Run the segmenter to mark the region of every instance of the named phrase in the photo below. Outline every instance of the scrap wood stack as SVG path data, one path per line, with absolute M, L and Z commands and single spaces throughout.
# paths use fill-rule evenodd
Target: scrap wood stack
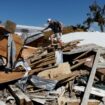
M 97 66 L 101 61 L 101 67 L 103 67 L 102 65 L 104 60 L 102 59 L 104 59 L 101 55 L 101 51 L 99 47 L 92 45 L 90 45 L 85 48 L 86 46 L 79 47 L 77 48 L 76 46 L 75 50 L 71 51 L 71 53 L 65 52 L 64 55 L 64 63 L 59 64 L 57 67 L 53 67 L 44 69 L 39 72 L 37 72 L 37 75 L 32 75 L 32 76 L 29 80 L 31 84 L 26 87 L 26 89 L 28 96 L 32 101 L 36 103 L 40 103 L 46 105 L 66 105 L 64 104 L 71 105 L 80 105 L 78 104 L 84 105 L 85 102 L 88 105 L 98 105 L 101 103 L 104 105 L 101 101 L 101 99 L 105 100 L 104 99 L 103 97 L 105 96 L 104 91 L 102 88 L 98 88 L 101 84 L 104 88 L 104 78 L 101 78 L 105 75 L 103 74 L 99 74 L 99 70 L 101 71 L 102 69 L 97 67 Z M 36 64 L 37 59 L 32 60 L 31 58 L 31 65 L 33 61 Z M 38 62 L 40 62 L 39 58 L 43 61 L 42 56 L 38 58 Z M 17 86 L 24 91 L 24 88 L 20 87 L 19 84 Z M 50 54 L 53 55 L 51 51 L 48 55 L 49 56 L 48 58 L 50 58 Z M 85 91 L 84 91 L 85 88 L 88 90 L 88 89 L 93 91 Z M 91 97 L 86 97 L 86 96 L 90 96 Z M 100 50 L 96 50 L 96 48 L 98 49 Z M 84 98 L 86 99 L 84 102 Z M 101 57 L 101 60 L 99 60 L 100 58 Z M 43 58 L 46 59 L 48 59 L 47 58 Z
M 59 50 L 54 48 L 49 50 L 49 47 L 43 48 L 36 48 L 28 46 L 23 46 L 23 42 L 19 43 L 18 39 L 14 34 L 14 40 L 16 44 L 16 52 L 17 58 L 21 56 L 26 61 L 27 61 L 31 69 L 28 76 L 23 75 L 25 72 L 24 68 L 20 69 L 21 68 L 15 68 L 12 72 L 4 73 L 3 70 L 0 74 L 0 77 L 4 77 L 0 79 L 0 80 L 6 82 L 9 78 L 8 83 L 2 85 L 0 93 L 0 105 L 31 105 L 35 104 L 50 105 L 98 105 L 104 105 L 105 103 L 105 98 L 104 100 L 105 94 L 105 82 L 104 84 L 105 76 L 105 71 L 104 73 L 105 67 L 105 60 L 103 56 L 101 56 L 101 51 L 99 47 L 97 46 L 92 45 L 84 46 L 78 46 L 78 44 L 82 40 L 77 40 L 69 42 L 64 44 L 63 49 L 59 49 L 63 51 L 63 62 L 58 64 L 57 65 L 55 50 Z M 1 50 L 0 51 L 3 51 L 2 56 L 7 57 L 6 48 L 7 43 L 7 38 L 4 39 L 6 40 L 2 40 L 1 41 Z M 3 43 L 2 45 L 3 41 L 5 41 L 6 42 L 5 46 Z M 2 31 L 7 31 L 3 29 L 5 28 L 1 28 Z M 22 48 L 22 52 L 20 54 L 20 52 Z
M 53 50 L 49 52 L 49 46 L 48 48 L 44 49 L 46 48 L 40 48 L 38 49 L 37 47 L 37 49 L 32 55 L 25 59 L 29 62 L 29 63 L 32 69 L 39 68 L 45 68 L 50 66 L 50 67 L 55 65 L 56 63 L 55 51 L 53 48 Z M 64 44 L 64 48 L 62 49 L 64 52 L 72 50 L 72 49 L 77 47 L 77 45 L 80 41 L 81 40 L 78 40 L 74 41 Z M 24 52 L 23 56 L 25 54 Z
M 75 40 L 64 44 L 62 51 L 65 52 L 71 51 L 73 49 L 77 47 L 77 44 L 81 43 L 79 42 L 83 40 Z
M 64 45 L 64 48 L 62 49 L 63 53 L 63 63 L 56 65 L 56 62 L 55 51 L 48 52 L 49 50 L 42 48 L 33 48 L 26 46 L 24 52 L 27 52 L 27 56 L 23 56 L 26 58 L 24 58 L 29 64 L 32 70 L 29 72 L 29 76 L 25 77 L 24 77 L 13 83 L 9 83 L 5 85 L 8 88 L 4 88 L 1 92 L 1 94 L 4 94 L 4 99 L 3 96 L 0 96 L 0 103 L 4 102 L 5 104 L 20 105 L 31 105 L 35 104 L 50 105 L 66 105 L 64 104 L 71 105 L 104 105 L 104 99 L 105 95 L 104 86 L 104 78 L 105 74 L 104 72 L 105 68 L 104 64 L 105 64 L 104 60 L 105 61 L 103 56 L 101 56 L 101 51 L 99 47 L 97 46 L 92 45 L 82 46 L 77 46 L 77 45 L 80 41 L 81 40 L 77 40 L 68 43 Z M 22 54 L 25 55 L 25 53 Z
M 71 105 L 79 105 L 84 100 L 83 98 L 88 95 L 83 95 L 85 87 L 90 89 L 91 87 L 92 91 L 90 93 L 94 95 L 90 95 L 91 97 L 86 99 L 85 101 L 89 104 L 87 105 L 99 105 L 101 101 L 100 101 L 105 94 L 104 95 L 104 90 L 96 87 L 100 85 L 99 83 L 101 78 L 98 76 L 93 74 L 92 71 L 95 71 L 97 63 L 98 63 L 97 60 L 99 56 L 99 53 L 92 50 L 87 50 L 82 52 L 82 48 L 81 50 L 81 53 L 76 50 L 77 53 L 72 53 L 68 55 L 69 62 L 68 62 L 67 58 L 65 62 L 60 64 L 57 66 L 52 68 L 52 67 L 48 69 L 48 68 L 42 70 L 35 75 L 32 75 L 30 78 L 24 78 L 21 80 L 12 85 L 8 85 L 8 89 L 11 93 L 15 99 L 13 100 L 18 99 L 18 105 L 22 105 L 22 103 L 26 103 L 30 105 L 34 104 L 39 103 L 43 105 L 66 105 L 64 104 Z M 89 74 L 93 76 L 91 77 L 94 77 L 94 81 L 92 82 L 93 79 L 91 79 L 91 81 L 93 84 L 93 86 L 92 87 L 87 85 L 88 83 Z M 66 52 L 64 55 L 65 56 L 66 55 L 67 56 Z M 85 92 L 86 94 L 90 92 Z M 92 61 L 95 60 L 94 62 Z M 92 66 L 91 64 L 92 62 Z

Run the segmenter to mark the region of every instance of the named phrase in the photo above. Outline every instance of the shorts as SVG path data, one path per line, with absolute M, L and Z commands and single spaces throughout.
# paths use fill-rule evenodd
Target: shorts
M 62 35 L 62 33 L 56 33 L 52 35 L 52 37 L 58 39 L 56 40 L 60 40 Z

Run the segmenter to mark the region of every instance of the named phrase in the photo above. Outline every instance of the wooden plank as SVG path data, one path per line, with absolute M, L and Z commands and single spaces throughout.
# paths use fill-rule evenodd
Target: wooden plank
M 91 94 L 102 97 L 105 97 L 105 90 L 93 87 L 92 86 L 91 93 Z M 74 86 L 73 89 L 75 90 L 84 92 L 85 88 L 84 86 Z
M 59 82 L 59 84 L 61 84 L 69 81 L 74 79 L 75 77 L 85 75 L 88 73 L 85 71 L 74 71 L 68 74 L 63 75 L 59 75 L 55 80 L 58 80 Z
M 82 65 L 86 62 L 87 62 L 86 59 L 81 59 L 83 60 L 78 60 L 80 61 L 76 64 L 72 66 L 71 65 L 71 70 L 76 68 Z
M 26 72 L 24 71 L 17 71 L 17 73 L 14 69 L 13 72 L 9 72 L 7 73 L 3 71 L 0 71 L 0 84 L 9 82 L 20 79 L 24 76 Z M 29 75 L 31 75 L 35 73 L 37 73 L 44 70 L 51 68 L 53 67 L 46 67 L 48 68 L 43 69 L 45 68 L 37 68 L 30 71 L 29 70 Z
M 88 100 L 90 95 L 91 90 L 94 79 L 97 67 L 99 58 L 100 56 L 100 49 L 98 49 L 98 51 L 96 53 L 95 61 L 94 62 L 90 76 L 87 84 L 85 92 L 83 96 L 83 98 L 81 104 L 82 105 L 87 105 L 88 104 Z
M 13 70 L 13 72 L 9 72 L 7 73 L 3 71 L 0 71 L 0 84 L 9 82 L 20 79 L 24 76 L 26 72 L 24 71 L 18 70 L 17 68 L 17 71 Z M 46 70 L 57 67 L 58 66 L 50 66 L 52 67 L 40 68 L 36 68 L 32 70 L 29 71 L 29 75 L 31 75 L 35 73 L 39 73 L 38 72 Z
M 55 59 L 53 59 L 42 63 L 35 67 L 39 67 L 48 66 L 50 64 L 52 64 L 56 62 Z
M 77 47 L 77 45 L 72 45 L 74 46 L 69 46 L 63 49 L 62 51 L 65 52 L 71 51 L 73 49 Z
M 59 105 L 80 105 L 80 101 L 81 103 L 80 99 L 75 99 L 62 96 L 59 101 Z M 90 99 L 89 101 L 88 99 L 88 105 L 99 105 L 100 101 L 94 99 Z
M 65 98 L 64 100 L 66 100 L 66 103 L 65 101 L 66 105 L 80 105 L 80 99 L 69 99 Z M 86 105 L 99 105 L 100 102 L 97 100 L 96 100 L 90 99 L 92 100 L 88 100 L 88 104 Z M 63 99 L 61 100 L 63 101 Z M 65 104 L 64 104 L 64 105 L 65 105 Z
M 75 71 L 73 72 L 68 74 L 60 75 L 59 76 L 55 78 L 55 80 L 62 81 L 67 80 L 65 79 L 71 78 L 75 76 L 78 76 L 79 75 L 79 71 Z
M 29 75 L 31 75 L 35 73 L 36 73 L 47 70 L 53 68 L 58 67 L 56 66 L 50 66 L 52 67 L 41 68 L 37 68 L 30 71 L 29 70 Z
M 8 37 L 4 37 L 1 41 L 0 39 L 0 56 L 2 56 L 6 58 L 7 58 L 7 51 L 8 51 L 7 47 L 8 41 Z M 16 56 L 17 58 L 19 54 L 22 47 L 23 47 L 23 43 L 22 39 L 18 36 L 14 34 L 12 34 L 12 36 L 16 46 Z
M 62 63 L 57 66 L 59 67 L 49 69 L 45 71 L 45 70 L 37 74 L 39 75 L 36 76 L 42 77 L 48 79 L 54 79 L 55 77 L 55 80 L 57 76 L 58 77 L 60 75 L 68 74 L 71 73 L 70 68 L 70 64 L 67 62 L 63 63 Z
M 20 105 L 24 105 L 24 98 L 21 94 L 20 96 L 20 92 L 19 94 L 15 88 L 14 89 L 12 85 L 9 85 L 8 88 L 10 92 L 15 98 L 17 104 Z
M 32 101 L 36 102 L 42 105 L 45 105 L 46 103 L 46 99 L 33 98 L 32 97 Z
M 14 96 L 18 105 L 32 105 L 32 103 L 29 97 L 26 95 L 18 88 L 14 85 L 9 85 L 8 88 L 13 96 Z
M 74 61 L 81 58 L 82 57 L 89 53 L 91 50 L 89 50 L 85 52 L 80 55 L 74 59 Z
M 22 78 L 24 76 L 25 72 L 11 72 L 5 73 L 4 71 L 0 71 L 0 84 L 7 82 L 8 82 Z
M 84 65 L 90 68 L 92 68 L 94 62 L 95 56 L 95 54 L 92 55 L 88 57 L 88 61 L 84 63 Z
M 30 67 L 31 66 L 45 62 L 49 60 L 51 60 L 55 59 L 55 56 L 53 54 L 52 56 L 46 57 L 36 61 L 32 63 L 31 63 Z
M 32 63 L 39 60 L 52 56 L 55 56 L 55 53 L 53 52 L 45 54 L 41 54 L 36 57 L 32 59 L 31 58 L 31 63 Z
M 85 52 L 89 50 L 93 50 L 93 51 L 97 49 L 99 46 L 98 46 L 94 44 L 86 44 L 88 45 L 83 45 L 79 46 L 76 48 L 75 48 L 69 52 L 64 52 L 63 54 L 69 55 L 74 54 Z
M 24 59 L 31 59 L 35 56 L 33 55 L 36 55 L 38 48 L 34 47 L 30 47 L 28 46 L 26 47 L 27 46 L 23 47 L 23 49 L 21 55 Z
M 70 41 L 70 42 L 65 44 L 64 47 L 64 48 L 68 46 L 76 45 L 76 44 L 80 43 L 81 40 L 73 40 L 75 41 Z

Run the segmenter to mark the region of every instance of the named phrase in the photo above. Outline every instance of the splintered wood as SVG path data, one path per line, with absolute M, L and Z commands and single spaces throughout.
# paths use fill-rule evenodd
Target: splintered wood
M 8 52 L 7 54 L 8 50 L 7 51 L 8 47 L 7 45 L 8 41 L 8 36 L 5 36 L 1 35 L 1 37 L 3 37 L 1 41 L 0 39 L 0 56 L 4 56 L 3 57 L 7 58 Z M 13 39 L 15 43 L 16 49 L 16 59 L 18 57 L 21 50 L 23 46 L 23 42 L 21 38 L 14 34 L 12 34 Z
M 9 85 L 8 87 L 12 95 L 15 97 L 18 104 L 19 105 L 32 105 L 32 103 L 29 97 L 26 95 L 18 88 L 13 85 Z
M 0 70 L 0 89 L 1 87 L 0 94 L 0 104 L 2 103 L 6 105 L 58 105 L 104 105 L 105 101 L 104 99 L 105 97 L 105 86 L 104 82 L 105 78 L 105 74 L 104 69 L 105 71 L 105 60 L 103 56 L 101 54 L 101 48 L 98 47 L 100 46 L 92 45 L 78 46 L 78 43 L 83 40 L 77 40 L 69 42 L 64 44 L 62 49 L 58 49 L 53 47 L 50 48 L 49 46 L 45 47 L 46 48 L 41 47 L 37 48 L 29 46 L 23 45 L 23 43 L 17 41 L 19 40 L 14 34 L 14 40 L 16 44 L 17 52 L 17 59 L 22 57 L 28 64 L 28 65 L 31 69 L 32 70 L 26 72 L 25 68 L 24 68 L 20 65 L 21 66 L 15 68 L 7 73 L 2 70 L 1 72 Z M 3 39 L 0 43 L 0 52 L 1 56 L 7 57 L 6 53 L 6 49 L 7 39 Z M 57 51 L 60 50 L 62 53 L 63 62 L 61 63 L 57 63 L 55 51 Z M 5 89 L 6 90 L 5 99 L 3 95 L 3 93 Z M 100 50 L 100 53 L 96 52 Z M 100 100 L 102 99 L 103 101 Z M 14 100 L 14 104 L 13 103 Z

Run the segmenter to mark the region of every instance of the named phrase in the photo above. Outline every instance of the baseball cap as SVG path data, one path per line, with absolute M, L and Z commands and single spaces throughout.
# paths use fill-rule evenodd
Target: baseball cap
M 47 22 L 51 22 L 52 19 L 50 17 L 48 20 L 47 18 Z

